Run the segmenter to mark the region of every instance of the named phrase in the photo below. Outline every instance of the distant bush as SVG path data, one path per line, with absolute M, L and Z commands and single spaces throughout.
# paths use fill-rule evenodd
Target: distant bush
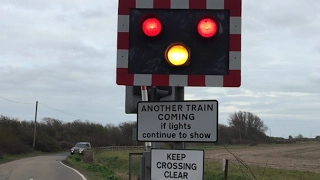
M 38 137 L 36 140 L 36 149 L 43 152 L 55 152 L 60 150 L 60 145 L 58 141 L 54 139 L 53 139 L 48 136 L 44 134 L 39 136 Z
M 32 151 L 31 147 L 22 142 L 19 138 L 14 136 L 11 132 L 5 131 L 0 131 L 0 152 L 2 152 L 2 154 L 18 154 L 27 153 Z
M 74 145 L 74 143 L 69 142 L 65 141 L 61 141 L 60 144 L 61 151 L 62 150 L 70 150 Z
M 126 122 L 115 125 L 110 124 L 104 125 L 87 121 L 83 121 L 78 119 L 71 122 L 64 123 L 62 120 L 46 117 L 37 122 L 36 126 L 35 125 L 33 120 L 29 121 L 6 117 L 0 115 L 0 149 L 1 153 L 7 155 L 21 153 L 29 153 L 33 148 L 34 127 L 36 127 L 36 140 L 35 144 L 36 150 L 46 152 L 55 152 L 61 150 L 69 150 L 76 142 L 83 141 L 87 141 L 91 142 L 92 147 L 99 147 L 115 145 L 118 146 L 128 146 L 143 145 L 145 143 L 132 140 L 132 130 L 137 126 L 136 122 Z M 216 144 L 226 145 L 227 144 L 249 144 L 252 142 L 260 143 L 273 142 L 274 139 L 268 138 L 265 134 L 266 127 L 259 118 L 251 113 L 247 113 L 238 112 L 238 114 L 246 114 L 259 122 L 259 129 L 250 128 L 244 129 L 236 126 L 239 119 L 235 119 L 228 125 L 218 124 L 218 141 Z M 173 148 L 174 143 L 161 143 L 162 147 Z
M 6 153 L 9 154 L 23 154 L 32 152 L 32 148 L 29 146 L 23 143 L 19 140 L 15 139 L 17 140 L 12 141 L 7 144 L 7 149 Z

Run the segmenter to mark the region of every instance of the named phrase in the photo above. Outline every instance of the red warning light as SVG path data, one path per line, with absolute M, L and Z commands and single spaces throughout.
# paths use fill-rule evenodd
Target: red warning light
M 202 37 L 207 38 L 213 37 L 216 34 L 217 30 L 217 24 L 213 19 L 209 18 L 204 18 L 200 20 L 197 27 L 198 31 L 198 32 Z
M 145 35 L 146 35 L 150 37 L 154 37 L 158 35 L 161 31 L 162 29 L 162 25 L 160 21 L 156 18 L 149 18 L 145 20 L 142 25 L 142 29 Z

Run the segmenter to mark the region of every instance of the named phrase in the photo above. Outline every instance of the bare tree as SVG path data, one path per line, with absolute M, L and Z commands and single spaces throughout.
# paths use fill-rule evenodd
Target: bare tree
M 303 139 L 303 135 L 301 134 L 299 134 L 295 137 L 298 139 Z
M 241 111 L 230 114 L 228 121 L 230 127 L 234 127 L 239 133 L 239 137 L 242 138 L 253 139 L 257 139 L 262 137 L 265 136 L 265 132 L 269 129 L 268 128 L 260 118 L 256 115 L 250 112 Z

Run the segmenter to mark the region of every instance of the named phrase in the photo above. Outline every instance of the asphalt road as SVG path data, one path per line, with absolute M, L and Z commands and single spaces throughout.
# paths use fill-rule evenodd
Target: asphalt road
M 58 154 L 46 155 L 42 156 L 32 157 L 14 161 L 0 165 L 0 180 L 86 180 L 83 176 L 71 168 L 67 167 L 60 162 L 65 159 L 70 153 L 60 153 Z

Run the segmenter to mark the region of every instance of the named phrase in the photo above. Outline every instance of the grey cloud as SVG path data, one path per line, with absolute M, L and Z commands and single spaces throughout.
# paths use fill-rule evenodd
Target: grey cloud
M 112 15 L 117 14 L 117 4 L 113 3 L 112 3 L 108 6 L 110 7 L 104 6 L 93 9 L 84 10 L 80 12 L 80 16 L 83 18 L 104 18 L 104 17 Z M 105 10 L 109 8 L 111 9 L 107 11 Z
M 319 67 L 319 71 L 311 73 L 311 75 L 310 73 L 308 77 L 309 79 L 312 83 L 316 83 L 316 84 L 320 85 L 320 69 Z
M 30 0 L 26 1 L 14 0 L 2 0 L 1 4 L 8 4 L 21 9 L 30 9 L 40 11 L 46 11 L 54 9 L 60 9 L 65 11 L 69 11 L 82 9 L 86 9 L 92 7 L 99 7 L 103 6 L 107 8 L 113 7 L 116 6 L 117 0 L 111 0 L 107 1 L 107 3 L 103 1 L 95 1 L 95 3 L 91 3 L 93 2 L 89 0 L 83 0 L 80 2 L 77 0 L 67 0 L 69 1 L 61 0 L 50 1 L 38 0 Z
M 315 0 L 306 2 L 297 0 L 284 0 L 280 1 L 274 0 L 269 1 L 243 1 L 243 13 L 242 17 L 243 21 L 243 36 L 248 38 L 243 38 L 243 42 L 247 43 L 254 46 L 258 44 L 263 44 L 266 39 L 272 40 L 273 45 L 280 44 L 290 43 L 290 46 L 296 45 L 308 47 L 307 45 L 314 41 L 316 37 L 320 37 L 319 33 L 320 25 L 319 26 L 320 16 L 316 13 L 320 7 L 320 1 Z M 298 43 L 297 38 L 301 41 Z M 253 39 L 253 41 L 249 41 L 249 39 Z M 286 48 L 283 46 L 279 48 Z
M 107 14 L 101 10 L 86 10 L 88 11 L 84 11 L 80 13 L 81 17 L 86 18 L 98 18 L 103 17 Z
M 307 93 L 279 92 L 256 92 L 248 90 L 241 89 L 237 90 L 219 90 L 212 88 L 208 88 L 202 91 L 201 95 L 196 96 L 201 99 L 217 99 L 220 103 L 220 108 L 224 114 L 223 116 L 225 117 L 234 111 L 238 110 L 249 111 L 257 114 L 263 117 L 266 115 L 271 115 L 276 118 L 278 116 L 284 115 L 285 116 L 308 116 L 316 111 L 320 106 L 320 104 L 310 104 L 310 102 L 320 102 L 320 97 L 314 97 L 314 94 Z M 320 113 L 317 114 L 320 115 Z

